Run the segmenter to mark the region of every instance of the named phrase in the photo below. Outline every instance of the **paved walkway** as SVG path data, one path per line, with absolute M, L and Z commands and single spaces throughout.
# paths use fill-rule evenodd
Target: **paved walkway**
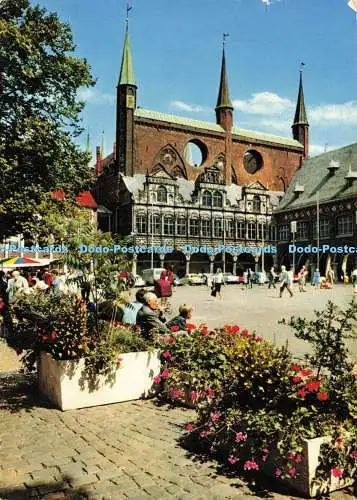
M 181 408 L 170 409 L 166 406 L 157 407 L 153 401 L 138 401 L 64 412 L 54 409 L 45 401 L 40 400 L 28 378 L 13 373 L 0 375 L 0 396 L 1 406 L 0 429 L 0 499 L 13 500 L 22 499 L 43 499 L 48 500 L 77 499 L 110 500 L 152 498 L 158 500 L 172 499 L 203 500 L 225 499 L 252 500 L 264 497 L 276 500 L 285 500 L 294 498 L 283 494 L 254 491 L 239 479 L 231 479 L 218 474 L 213 463 L 196 461 L 176 442 L 183 433 L 183 424 L 193 417 L 193 410 Z M 351 500 L 352 496 L 345 492 L 337 492 L 331 497 L 335 500 Z

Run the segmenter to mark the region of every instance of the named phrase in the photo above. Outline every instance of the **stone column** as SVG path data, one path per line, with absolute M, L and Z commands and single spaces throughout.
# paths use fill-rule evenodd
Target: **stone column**
M 163 268 L 164 268 L 164 264 L 165 254 L 161 254 L 159 255 L 160 263 L 160 267 Z
M 189 266 L 190 262 L 190 258 L 191 256 L 187 254 L 185 254 L 186 262 L 186 274 L 187 276 L 190 272 Z
M 259 266 L 258 268 L 259 264 L 258 264 L 259 262 L 260 254 L 256 255 L 258 256 L 254 256 L 255 263 L 255 267 L 254 271 L 257 272 L 259 271 Z
M 134 275 L 138 274 L 137 273 L 137 255 L 135 254 L 133 254 L 132 265 L 131 273 Z
M 237 273 L 237 261 L 238 257 L 237 255 L 233 255 L 233 275 L 236 275 Z
M 214 272 L 214 264 L 215 256 L 213 255 L 209 255 L 210 267 L 210 274 L 213 274 Z

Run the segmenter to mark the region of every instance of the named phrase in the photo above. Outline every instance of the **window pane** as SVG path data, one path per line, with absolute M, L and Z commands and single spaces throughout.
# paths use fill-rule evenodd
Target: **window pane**
M 190 219 L 190 226 L 189 224 L 190 230 L 190 235 L 193 236 L 198 236 L 199 234 L 199 223 L 198 219 Z
M 217 218 L 214 222 L 214 236 L 217 237 L 222 237 L 222 220 L 218 219 Z
M 214 192 L 213 197 L 213 206 L 216 207 L 222 207 L 223 205 L 223 201 L 221 193 L 217 192 Z
M 208 191 L 204 191 L 202 199 L 202 202 L 203 206 L 210 207 L 212 206 L 212 196 L 210 192 Z
M 167 201 L 167 191 L 165 187 L 163 186 L 159 186 L 157 193 L 157 201 L 160 202 L 166 203 Z
M 211 237 L 211 221 L 208 219 L 203 219 L 201 220 L 202 236 L 208 237 Z
M 173 235 L 174 233 L 174 221 L 172 217 L 170 216 L 165 216 L 164 221 L 164 234 L 167 235 Z
M 178 235 L 186 235 L 186 219 L 180 217 L 177 222 L 177 231 Z

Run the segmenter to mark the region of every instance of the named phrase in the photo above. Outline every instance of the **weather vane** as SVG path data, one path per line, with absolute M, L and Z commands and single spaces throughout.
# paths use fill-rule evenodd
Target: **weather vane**
M 129 2 L 127 2 L 126 13 L 126 24 L 128 28 L 129 18 L 129 13 L 132 9 L 134 7 L 130 6 Z
M 229 36 L 229 33 L 223 33 L 223 47 L 225 46 L 226 40 Z

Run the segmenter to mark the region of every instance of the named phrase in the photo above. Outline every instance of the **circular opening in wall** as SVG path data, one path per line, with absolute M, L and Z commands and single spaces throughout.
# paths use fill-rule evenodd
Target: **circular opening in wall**
M 198 167 L 202 165 L 206 160 L 208 151 L 206 145 L 200 141 L 196 140 L 191 140 L 186 144 L 184 152 L 184 157 L 186 163 L 193 167 Z
M 243 159 L 243 163 L 245 168 L 248 173 L 253 174 L 255 173 L 263 167 L 263 159 L 261 154 L 257 151 L 253 150 L 248 150 L 244 155 Z

